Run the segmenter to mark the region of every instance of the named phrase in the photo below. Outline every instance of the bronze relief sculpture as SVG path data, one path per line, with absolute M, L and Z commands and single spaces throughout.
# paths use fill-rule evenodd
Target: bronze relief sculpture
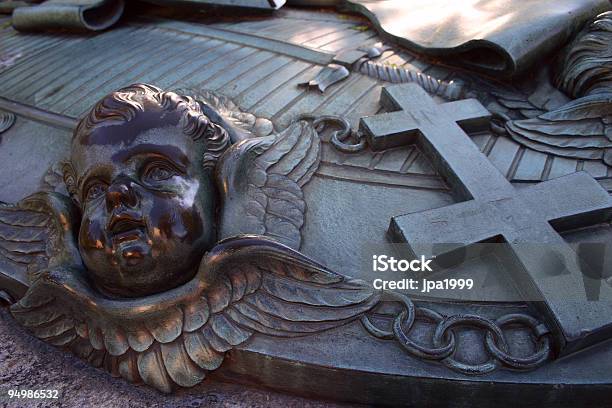
M 375 290 L 370 283 L 341 276 L 298 252 L 307 207 L 302 189 L 316 172 L 321 160 L 321 143 L 315 125 L 342 120 L 330 116 L 312 123 L 302 120 L 275 134 L 266 123 L 243 112 L 221 97 L 201 91 L 199 100 L 144 84 L 134 84 L 103 97 L 79 123 L 74 132 L 70 159 L 61 165 L 67 196 L 54 192 L 39 192 L 16 204 L 0 207 L 0 235 L 3 239 L 3 256 L 14 269 L 26 270 L 29 289 L 10 309 L 16 320 L 42 340 L 67 349 L 91 363 L 131 382 L 142 382 L 166 393 L 180 387 L 193 387 L 222 364 L 226 352 L 259 334 L 280 338 L 302 337 L 326 331 L 359 320 L 368 334 L 381 340 L 396 340 L 407 353 L 426 360 L 441 361 L 451 369 L 469 375 L 488 373 L 504 366 L 517 370 L 531 370 L 544 364 L 551 355 L 550 331 L 536 319 L 525 314 L 501 316 L 497 322 L 480 316 L 444 315 L 416 304 L 402 293 Z M 485 364 L 460 363 L 453 358 L 458 346 L 450 327 L 465 324 L 493 332 L 494 357 Z M 510 323 L 533 336 L 535 351 L 526 358 L 512 357 L 500 328 Z M 383 299 L 400 304 L 390 332 L 378 326 L 368 313 L 381 304 Z M 434 322 L 440 327 L 430 347 L 408 335 L 418 318 Z
M 206 23 L 147 17 L 90 38 L 33 37 L 32 49 L 50 39 L 59 43 L 57 54 L 43 50 L 0 72 L 0 106 L 4 126 L 0 126 L 0 159 L 12 167 L 0 175 L 0 187 L 21 185 L 19 159 L 33 174 L 31 184 L 0 190 L 0 229 L 0 305 L 10 305 L 2 312 L 37 337 L 119 377 L 167 393 L 200 384 L 205 378 L 267 387 L 295 393 L 372 404 L 459 406 L 496 397 L 508 406 L 519 391 L 530 404 L 576 405 L 576 401 L 601 399 L 610 389 L 610 303 L 589 298 L 606 299 L 612 294 L 609 273 L 585 275 L 578 254 L 586 241 L 612 239 L 612 175 L 607 168 L 610 99 L 609 12 L 594 19 L 564 49 L 555 67 L 538 66 L 512 81 L 500 81 L 428 61 L 375 35 L 363 21 L 329 11 L 289 11 Z M 376 280 L 463 280 L 473 277 L 477 288 L 465 297 L 376 287 Z M 392 253 L 396 247 L 407 257 L 437 259 L 432 274 L 385 273 L 371 268 L 371 253 Z M 163 398 L 164 404 L 205 390 L 207 384 Z M 67 140 L 64 146 L 35 151 L 38 142 Z M 80 67 L 70 56 L 92 57 Z M 587 17 L 562 17 L 573 26 Z M 30 40 L 17 33 L 10 44 Z M 134 391 L 160 397 L 146 388 Z M 29 61 L 50 62 L 50 69 Z M 477 252 L 491 243 L 498 249 Z M 538 52 L 524 49 L 531 60 Z
M 186 387 L 196 385 L 223 362 L 224 353 L 258 333 L 284 337 L 301 336 L 335 327 L 357 318 L 377 304 L 379 296 L 367 283 L 348 279 L 329 271 L 278 241 L 298 249 L 305 208 L 301 188 L 310 179 L 319 162 L 319 138 L 310 124 L 300 121 L 280 134 L 243 141 L 231 147 L 228 131 L 209 120 L 196 100 L 139 83 L 119 90 L 103 98 L 79 124 L 74 135 L 70 162 L 64 164 L 64 179 L 72 200 L 54 193 L 40 193 L 16 205 L 1 208 L 3 238 L 12 245 L 2 255 L 19 266 L 26 264 L 32 286 L 21 300 L 12 307 L 13 316 L 38 337 L 54 345 L 65 347 L 97 366 L 104 365 L 111 373 L 170 392 L 175 385 Z M 260 236 L 239 235 L 247 231 Z M 239 236 L 219 241 L 220 237 Z

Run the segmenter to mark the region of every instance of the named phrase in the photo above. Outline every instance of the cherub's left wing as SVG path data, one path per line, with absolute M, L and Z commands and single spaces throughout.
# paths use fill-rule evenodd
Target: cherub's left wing
M 210 328 L 217 337 L 232 344 L 232 339 L 239 338 L 238 332 L 242 330 L 282 337 L 298 337 L 340 326 L 355 319 L 373 307 L 379 301 L 379 294 L 367 282 L 348 278 L 330 271 L 301 254 L 273 241 L 255 236 L 244 236 L 223 241 L 202 261 L 203 275 L 218 276 L 216 283 L 206 291 L 211 313 Z
M 138 368 L 143 381 L 163 391 L 169 391 L 175 384 L 184 387 L 192 386 L 202 381 L 208 371 L 216 370 L 222 363 L 226 352 L 248 341 L 252 336 L 260 334 L 283 338 L 302 337 L 338 327 L 358 319 L 378 304 L 381 295 L 365 282 L 346 278 L 327 270 L 313 261 L 286 247 L 273 241 L 253 236 L 244 236 L 223 241 L 204 258 L 199 272 L 201 282 L 215 279 L 215 283 L 204 290 L 199 299 L 183 308 L 184 320 L 173 323 L 173 327 L 183 327 L 183 333 L 175 341 L 160 344 L 160 348 L 151 347 L 137 358 Z
M 302 241 L 300 230 L 303 224 L 306 208 L 302 188 L 312 177 L 320 164 L 320 138 L 310 122 L 300 121 L 290 126 L 280 134 L 246 140 L 235 145 L 225 152 L 217 169 L 217 184 L 221 194 L 220 239 L 241 234 L 254 234 L 267 236 L 298 250 Z
M 78 271 L 70 270 L 43 273 L 23 299 L 11 308 L 15 318 L 39 337 L 53 344 L 66 347 L 96 366 L 103 366 L 112 373 L 133 382 L 143 382 L 163 392 L 171 392 L 176 386 L 189 387 L 200 383 L 209 371 L 217 369 L 221 364 L 227 351 L 246 342 L 254 335 L 261 334 L 280 337 L 304 336 L 341 326 L 359 318 L 379 302 L 379 293 L 366 283 L 337 275 L 287 247 L 262 237 L 244 236 L 223 241 L 204 258 L 196 277 L 187 284 L 164 293 L 140 299 L 113 300 L 105 298 L 91 289 Z

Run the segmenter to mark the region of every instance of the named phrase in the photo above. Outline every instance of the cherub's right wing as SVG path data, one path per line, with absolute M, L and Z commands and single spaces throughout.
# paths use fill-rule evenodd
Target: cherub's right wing
M 16 299 L 22 296 L 27 284 L 32 281 L 40 270 L 63 266 L 81 266 L 81 259 L 77 248 L 75 236 L 75 224 L 78 219 L 77 211 L 68 197 L 54 193 L 37 193 L 14 204 L 0 203 L 0 290 L 4 290 Z

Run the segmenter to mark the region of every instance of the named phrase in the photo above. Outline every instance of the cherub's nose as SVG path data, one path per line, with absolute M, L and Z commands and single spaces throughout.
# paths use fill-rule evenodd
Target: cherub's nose
M 109 211 L 121 205 L 131 208 L 136 206 L 138 200 L 133 188 L 133 184 L 132 181 L 126 178 L 121 178 L 112 183 L 108 188 L 106 194 L 106 206 Z

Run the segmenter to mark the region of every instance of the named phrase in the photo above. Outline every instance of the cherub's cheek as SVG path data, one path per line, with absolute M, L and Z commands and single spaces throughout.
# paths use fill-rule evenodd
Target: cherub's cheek
M 157 209 L 153 222 L 159 228 L 160 234 L 163 238 L 170 240 L 175 239 L 182 240 L 186 236 L 188 232 L 183 223 L 181 215 L 183 209 L 178 206 L 177 203 L 169 200 L 169 201 L 158 202 Z
M 79 237 L 80 246 L 85 249 L 96 250 L 100 250 L 106 248 L 106 242 L 103 224 L 96 219 L 84 218 L 82 221 Z
M 202 234 L 205 221 L 201 218 L 201 215 L 194 206 L 193 208 L 186 209 L 179 214 L 182 222 L 181 223 L 185 231 L 185 235 L 184 238 L 189 240 L 194 241 Z
M 184 208 L 190 208 L 194 206 L 200 187 L 200 183 L 195 180 L 181 180 L 180 187 L 180 191 L 177 197 L 180 202 L 180 206 Z
M 151 206 L 147 212 L 148 216 L 149 232 L 154 239 L 158 240 L 158 244 L 163 242 L 165 246 L 170 246 L 174 245 L 173 241 L 179 241 L 188 243 L 194 241 L 198 237 L 201 232 L 201 219 L 195 206 L 184 207 L 181 198 L 177 196 L 171 198 L 158 196 L 154 199 Z

